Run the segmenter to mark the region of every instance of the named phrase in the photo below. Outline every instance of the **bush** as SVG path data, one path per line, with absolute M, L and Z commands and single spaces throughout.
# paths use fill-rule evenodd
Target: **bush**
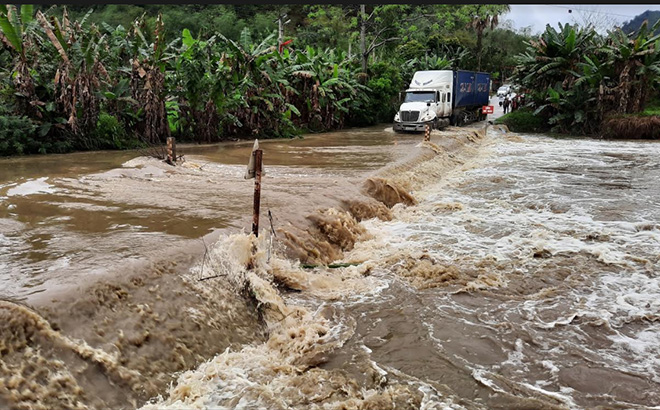
M 520 108 L 496 119 L 495 124 L 505 124 L 511 131 L 518 132 L 540 132 L 547 131 L 550 127 L 541 116 L 534 115 L 534 113 L 531 109 L 525 108 Z
M 362 126 L 373 125 L 382 122 L 392 122 L 394 116 L 398 108 L 398 95 L 404 86 L 404 82 L 398 69 L 392 65 L 383 63 L 378 63 L 370 67 L 370 79 L 366 85 L 371 90 L 367 95 L 363 95 L 364 99 L 364 104 L 350 112 L 349 125 L 356 126 Z
M 82 138 L 78 141 L 80 148 L 87 149 L 133 149 L 141 146 L 139 140 L 130 136 L 126 131 L 122 123 L 114 116 L 106 112 L 100 112 L 96 128 L 90 138 Z
M 19 155 L 40 152 L 41 147 L 37 137 L 37 125 L 28 118 L 24 116 L 4 115 L 0 115 L 0 156 Z

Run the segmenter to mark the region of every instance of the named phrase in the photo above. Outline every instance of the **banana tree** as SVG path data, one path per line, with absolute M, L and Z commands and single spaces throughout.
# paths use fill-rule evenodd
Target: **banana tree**
M 178 124 L 179 132 L 190 132 L 195 139 L 206 142 L 213 142 L 219 135 L 220 118 L 214 101 L 212 97 L 213 91 L 216 81 L 214 68 L 218 64 L 220 59 L 215 49 L 215 36 L 204 42 L 193 38 L 189 30 L 184 29 L 182 33 L 182 45 L 178 56 L 175 61 L 171 75 L 178 113 Z
M 140 114 L 141 120 L 137 125 L 137 132 L 147 144 L 157 144 L 162 142 L 171 135 L 166 108 L 166 94 L 167 90 L 165 82 L 167 65 L 174 59 L 174 55 L 170 51 L 177 40 L 166 44 L 164 25 L 160 13 L 155 22 L 153 37 L 153 43 L 148 42 L 142 31 L 144 25 L 144 16 L 134 22 L 131 33 L 135 47 L 131 57 L 130 78 L 130 85 L 132 97 L 141 108 Z
M 22 5 L 19 12 L 15 5 L 0 5 L 0 41 L 12 52 L 14 60 L 11 75 L 21 112 L 33 116 L 40 117 L 40 113 L 37 107 L 39 103 L 35 93 L 35 86 L 31 68 L 32 64 L 36 58 L 31 55 L 36 54 L 34 37 L 38 34 L 34 31 L 33 5 Z
M 232 111 L 234 122 L 227 124 L 229 132 L 236 132 L 238 127 L 244 127 L 256 134 L 279 134 L 282 121 L 287 122 L 284 93 L 288 85 L 281 74 L 283 60 L 279 59 L 274 33 L 257 44 L 251 42 L 249 29 L 243 29 L 239 43 L 218 34 L 218 36 L 226 48 L 223 54 L 222 60 L 227 69 L 224 73 L 230 77 L 224 80 L 232 84 L 230 88 L 234 93 L 224 93 L 234 104 Z M 242 98 L 237 98 L 238 91 Z
M 598 44 L 593 38 L 598 34 L 592 29 L 585 29 L 567 24 L 563 25 L 559 23 L 559 31 L 548 25 L 538 40 L 530 40 L 529 45 L 526 52 L 516 58 L 517 65 L 516 74 L 519 82 L 531 89 L 544 90 L 548 87 L 553 87 L 559 82 L 564 90 L 572 87 L 577 78 L 575 74 L 584 55 L 589 55 L 597 48 Z
M 303 51 L 297 51 L 294 58 L 295 62 L 289 66 L 287 74 L 293 87 L 299 91 L 291 100 L 301 113 L 301 121 L 313 128 L 325 130 L 343 125 L 351 103 L 357 95 L 358 91 L 367 89 L 358 82 L 354 72 L 350 68 L 351 61 L 347 57 L 345 53 L 327 49 L 308 47 Z
M 48 17 L 39 10 L 35 16 L 60 58 L 60 65 L 56 72 L 54 81 L 56 86 L 57 102 L 60 109 L 67 117 L 68 126 L 73 134 L 80 136 L 88 136 L 96 127 L 100 110 L 100 94 L 102 86 L 102 81 L 110 82 L 110 77 L 103 64 L 106 36 L 100 33 L 96 26 L 83 27 L 89 14 L 79 22 L 69 22 L 66 9 L 64 8 L 61 23 L 55 16 Z
M 617 102 L 616 111 L 623 114 L 638 112 L 643 110 L 650 94 L 654 91 L 660 77 L 660 35 L 652 35 L 660 26 L 660 20 L 649 29 L 646 20 L 642 25 L 637 33 L 625 34 L 620 28 L 610 33 L 610 40 L 604 49 L 611 59 L 615 70 L 618 74 L 618 84 L 615 98 Z

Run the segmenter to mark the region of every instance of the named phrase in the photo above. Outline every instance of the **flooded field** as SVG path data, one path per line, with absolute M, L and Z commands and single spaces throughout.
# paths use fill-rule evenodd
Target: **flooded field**
M 251 222 L 252 182 L 242 179 L 252 142 L 182 148 L 187 161 L 178 168 L 126 153 L 100 153 L 13 159 L 0 161 L 1 291 L 0 312 L 0 408 L 309 408 L 418 409 L 656 408 L 660 407 L 660 143 L 553 138 L 541 135 L 518 135 L 496 128 L 452 128 L 432 134 L 431 143 L 421 143 L 421 134 L 395 134 L 381 126 L 320 135 L 292 141 L 261 141 L 266 169 L 263 185 L 262 210 L 272 210 L 274 236 L 264 216 L 259 239 L 246 234 Z

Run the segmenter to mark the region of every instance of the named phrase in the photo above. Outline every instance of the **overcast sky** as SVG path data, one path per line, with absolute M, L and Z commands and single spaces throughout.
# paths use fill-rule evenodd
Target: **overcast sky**
M 539 33 L 545 30 L 546 23 L 556 27 L 558 22 L 565 23 L 579 23 L 583 25 L 585 18 L 605 26 L 612 23 L 621 25 L 647 10 L 660 10 L 660 5 L 510 5 L 511 11 L 499 21 L 512 20 L 513 28 L 518 29 L 531 26 L 531 33 Z

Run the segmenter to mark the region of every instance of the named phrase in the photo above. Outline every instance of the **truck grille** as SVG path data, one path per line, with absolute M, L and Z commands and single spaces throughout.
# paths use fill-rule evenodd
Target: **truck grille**
M 420 112 L 418 111 L 401 111 L 401 121 L 406 122 L 415 122 L 418 120 Z

